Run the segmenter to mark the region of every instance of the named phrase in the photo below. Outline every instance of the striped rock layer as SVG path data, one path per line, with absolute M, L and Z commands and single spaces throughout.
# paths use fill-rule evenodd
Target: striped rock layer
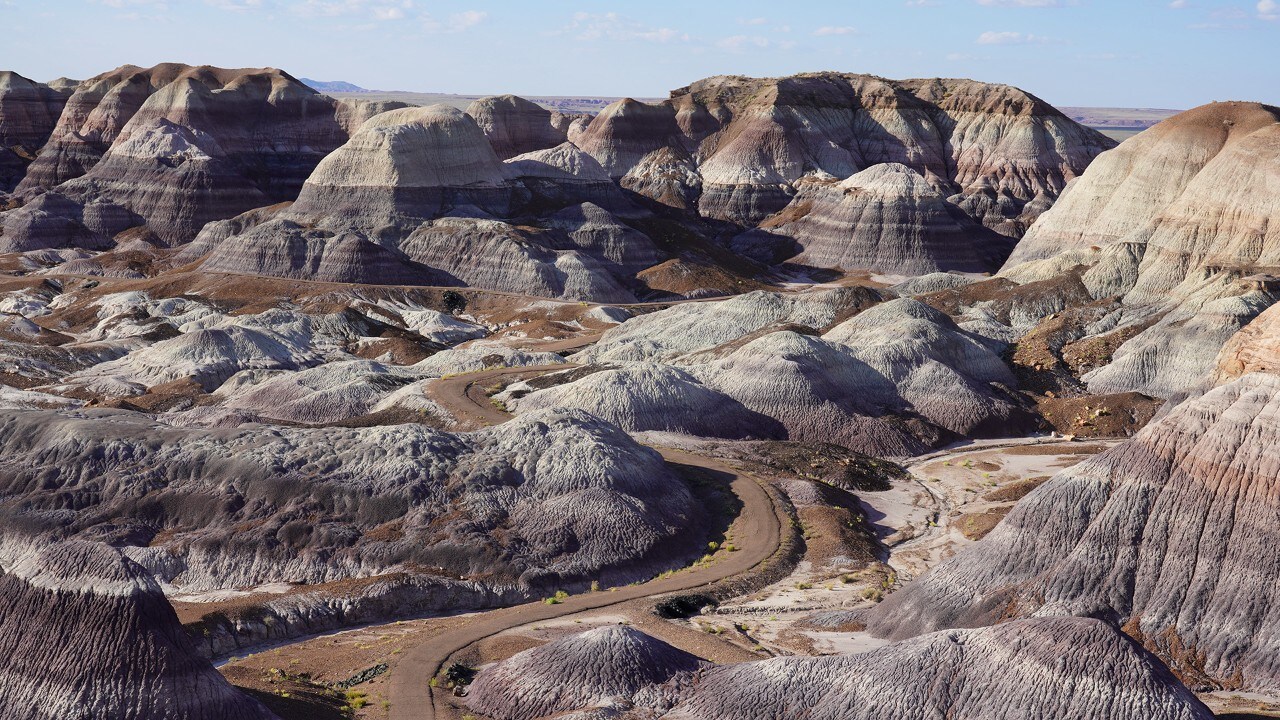
M 5 699 L 5 717 L 15 720 L 58 720 L 89 717 L 116 720 L 274 720 L 275 716 L 256 701 L 234 688 L 199 654 L 153 577 L 114 548 L 98 543 L 68 541 L 39 547 L 6 537 L 0 574 L 0 693 Z
M 714 76 L 672 92 L 669 100 L 654 106 L 627 99 L 608 106 L 573 142 L 597 159 L 625 187 L 678 207 L 697 208 L 701 215 L 753 226 L 788 203 L 799 179 L 816 173 L 842 179 L 876 164 L 894 162 L 913 168 L 935 188 L 987 226 L 1017 237 L 1097 155 L 1115 144 L 1094 131 L 1084 128 L 1029 93 L 1008 86 L 944 79 L 896 81 L 865 75 L 823 73 L 764 79 L 733 76 Z
M 21 209 L 0 216 L 5 231 L 2 247 L 7 251 L 84 245 L 78 236 L 47 225 L 71 223 L 103 244 L 124 230 L 143 225 L 158 243 L 172 245 L 190 241 L 205 223 L 297 196 L 303 181 L 322 158 L 345 141 L 364 119 L 388 106 L 340 102 L 317 93 L 280 70 L 197 67 L 168 63 L 145 69 L 127 65 L 78 84 L 51 133 L 14 192 L 27 203 L 46 192 L 66 199 L 71 206 L 49 217 Z
M 983 625 L 1014 616 L 1072 615 L 1105 618 L 1122 625 L 1187 678 L 1210 687 L 1280 688 L 1280 592 L 1274 580 L 1280 569 L 1275 549 L 1280 537 L 1280 454 L 1280 376 L 1253 372 L 1180 405 L 1124 443 L 1060 473 L 1025 498 L 990 534 L 889 597 L 869 616 L 869 630 L 878 635 L 899 638 L 943 628 Z

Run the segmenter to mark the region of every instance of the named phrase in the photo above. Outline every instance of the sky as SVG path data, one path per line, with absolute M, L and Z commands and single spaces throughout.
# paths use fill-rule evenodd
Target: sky
M 887 77 L 964 77 L 1019 86 L 1057 105 L 1184 109 L 1215 100 L 1251 100 L 1280 104 L 1280 0 L 636 0 L 611 2 L 579 0 L 0 0 L 0 67 L 41 81 L 63 76 L 81 79 L 127 64 L 146 66 L 168 61 L 236 67 L 279 67 L 298 77 L 351 82 L 369 89 L 478 94 L 660 97 L 699 78 L 717 74 L 769 76 L 824 70 L 871 73 Z

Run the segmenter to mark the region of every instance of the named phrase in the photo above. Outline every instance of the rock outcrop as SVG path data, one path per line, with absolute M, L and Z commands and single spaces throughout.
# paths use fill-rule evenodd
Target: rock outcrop
M 151 574 L 115 549 L 99 543 L 70 541 L 40 546 L 12 536 L 4 538 L 0 570 L 0 691 L 4 698 L 6 717 L 16 720 L 50 720 L 76 717 L 193 720 L 275 720 L 275 716 L 255 700 L 235 689 L 200 655 Z
M 941 271 L 982 272 L 996 269 L 1003 241 L 950 203 L 917 172 L 900 163 L 884 163 L 870 167 L 842 181 L 819 179 L 797 182 L 797 193 L 785 209 L 763 221 L 759 228 L 736 238 L 733 245 L 770 264 L 783 260 L 796 265 L 906 275 L 917 275 Z
M 30 532 L 96 537 L 125 547 L 127 553 L 166 583 L 195 591 L 278 582 L 318 583 L 426 567 L 500 588 L 547 591 L 543 585 L 632 580 L 680 563 L 697 541 L 702 516 L 688 489 L 655 454 L 608 424 L 579 412 L 538 412 L 497 427 L 469 434 L 450 434 L 416 424 L 362 428 L 267 428 L 250 424 L 214 429 L 174 427 L 135 413 L 99 409 L 67 412 L 9 411 L 0 414 L 0 508 L 12 511 L 6 526 Z
M 567 126 L 558 120 L 559 113 L 555 113 L 525 99 L 509 94 L 482 98 L 471 103 L 466 110 L 485 134 L 499 158 L 504 160 L 519 155 L 556 146 L 567 140 Z
M 1059 474 L 1026 497 L 989 535 L 887 598 L 869 617 L 869 630 L 881 636 L 904 637 L 941 628 L 981 625 L 1019 616 L 1072 615 L 1109 618 L 1152 649 L 1192 684 L 1214 687 L 1273 689 L 1280 687 L 1279 598 L 1274 578 L 1280 570 L 1274 548 L 1280 523 L 1277 481 L 1280 476 L 1280 376 L 1253 372 L 1180 405 L 1126 442 Z
M 69 100 L 50 141 L 18 190 L 50 189 L 91 171 L 119 139 L 154 131 L 166 121 L 212 137 L 230 163 L 246 170 L 252 169 L 263 193 L 281 199 L 290 199 L 319 159 L 346 140 L 346 133 L 335 117 L 341 104 L 308 88 L 287 74 L 277 69 L 228 69 L 167 63 L 148 68 L 125 66 L 82 82 Z
M 1000 274 L 1021 283 L 1044 279 L 1071 267 L 1086 267 L 1081 279 L 1094 297 L 1119 296 L 1132 315 L 1141 316 L 1141 309 L 1169 309 L 1184 306 L 1184 314 L 1194 313 L 1210 301 L 1275 289 L 1249 278 L 1280 265 L 1280 237 L 1274 229 L 1280 219 L 1280 182 L 1274 169 L 1280 160 L 1280 109 L 1253 103 L 1209 104 L 1167 119 L 1101 159 L 1071 189 L 1064 204 L 1051 211 L 1019 245 Z
M 64 85 L 53 87 L 33 81 L 11 71 L 0 71 L 0 192 L 12 192 L 26 173 L 27 167 L 51 135 L 70 92 Z
M 601 369 L 577 381 L 522 395 L 509 404 L 520 413 L 555 407 L 578 407 L 631 431 L 671 431 L 700 436 L 736 439 L 778 439 L 786 437 L 786 429 L 774 419 L 753 411 L 736 400 L 703 382 L 686 370 L 656 363 L 635 363 L 625 367 Z
M 590 252 L 563 235 L 536 230 L 493 219 L 447 216 L 418 226 L 402 243 L 401 249 L 409 259 L 424 266 L 440 269 L 466 285 L 518 292 L 531 295 L 601 302 L 635 302 L 635 297 L 625 285 L 626 273 L 613 271 L 605 264 L 607 248 L 601 247 Z
M 893 81 L 866 75 L 824 73 L 767 79 L 725 76 L 710 77 L 673 92 L 669 100 L 654 106 L 627 99 L 607 107 L 573 142 L 597 159 L 622 186 L 672 206 L 696 208 L 702 215 L 751 227 L 789 203 L 799 179 L 818 173 L 843 179 L 874 165 L 892 162 L 906 164 L 985 226 L 1016 238 L 1098 154 L 1115 144 L 1094 131 L 1082 127 L 1032 95 L 1012 87 L 961 80 L 923 80 Z
M 687 684 L 704 663 L 694 656 L 627 626 L 606 626 L 558 640 L 521 653 L 481 670 L 468 688 L 467 706 L 497 720 L 532 720 L 570 711 L 595 708 L 629 709 L 636 707 L 659 711 L 667 709 L 683 684 Z
M 871 720 L 877 718 L 981 718 L 985 720 L 1021 720 L 1032 717 L 1125 720 L 1209 720 L 1214 715 L 1155 658 L 1108 624 L 1095 620 L 1055 618 L 1016 621 L 985 629 L 940 632 L 858 654 L 823 657 L 788 657 L 717 667 L 707 672 L 674 710 L 662 716 L 671 720 L 708 720 L 731 717 L 753 720 Z
M 1251 372 L 1268 372 L 1280 374 L 1280 309 L 1274 305 L 1232 336 L 1223 347 L 1216 361 L 1213 382 L 1219 384 Z

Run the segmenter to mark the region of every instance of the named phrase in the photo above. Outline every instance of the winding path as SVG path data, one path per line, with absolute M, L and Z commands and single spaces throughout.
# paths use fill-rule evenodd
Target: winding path
M 451 657 L 482 640 L 519 626 L 670 593 L 695 590 L 738 575 L 750 573 L 775 554 L 781 543 L 785 517 L 758 479 L 742 474 L 722 462 L 678 450 L 655 448 L 668 462 L 697 467 L 732 476 L 730 487 L 743 506 L 733 525 L 738 552 L 720 551 L 714 562 L 688 568 L 648 582 L 569 597 L 559 604 L 533 602 L 477 614 L 464 625 L 407 650 L 390 677 L 387 689 L 390 720 L 424 720 L 455 717 L 457 710 L 446 701 L 443 692 L 434 692 L 428 681 L 437 676 Z M 484 393 L 485 386 L 505 376 L 538 374 L 577 367 L 570 363 L 530 367 L 494 369 L 438 380 L 429 387 L 428 394 L 467 427 L 479 427 L 506 422 L 511 416 L 495 407 Z

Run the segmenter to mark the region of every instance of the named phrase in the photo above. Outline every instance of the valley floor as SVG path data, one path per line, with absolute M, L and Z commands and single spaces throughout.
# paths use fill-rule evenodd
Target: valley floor
M 740 545 L 735 553 L 714 552 L 709 562 L 647 583 L 569 597 L 557 604 L 536 603 L 486 612 L 392 622 L 307 639 L 228 661 L 220 669 L 237 684 L 265 692 L 285 720 L 320 717 L 306 695 L 306 679 L 329 686 L 373 669 L 382 671 L 335 701 L 357 707 L 357 718 L 461 718 L 466 712 L 441 680 L 433 687 L 427 680 L 454 662 L 474 668 L 560 638 L 604 625 L 627 624 L 697 656 L 723 665 L 774 656 L 860 652 L 886 643 L 859 630 L 856 613 L 987 533 L 1018 500 L 1055 473 L 1114 445 L 1120 440 L 1067 441 L 1057 436 L 970 443 L 915 458 L 905 464 L 910 474 L 884 491 L 860 493 L 859 499 L 876 537 L 886 549 L 879 562 L 869 566 L 821 552 L 823 528 L 799 525 L 808 549 L 784 578 L 686 620 L 663 620 L 653 611 L 656 598 L 703 587 L 718 579 L 757 572 L 777 550 L 788 521 L 783 509 L 773 507 L 766 486 L 785 497 L 787 487 L 759 467 L 752 478 L 742 464 L 698 455 L 706 440 L 651 433 L 646 440 L 680 446 L 662 449 L 667 460 L 731 474 L 744 507 L 725 538 Z M 1218 693 L 1201 696 L 1221 717 L 1238 719 L 1280 717 L 1280 700 L 1263 696 Z M 480 386 L 472 381 L 448 383 L 436 397 L 450 396 L 476 416 L 492 415 L 493 406 L 466 397 L 467 388 Z
M 314 637 L 223 663 L 222 671 L 234 681 L 275 694 L 279 712 L 289 720 L 288 685 L 308 679 L 328 686 L 380 668 L 378 675 L 353 687 L 344 701 L 359 707 L 356 717 L 416 719 L 464 715 L 439 674 L 455 662 L 474 668 L 558 638 L 603 625 L 626 623 L 695 655 L 719 663 L 743 662 L 776 655 L 845 653 L 866 649 L 884 643 L 857 630 L 856 619 L 825 627 L 813 620 L 871 606 L 885 594 L 982 536 L 1024 495 L 1053 473 L 1106 448 L 1118 441 L 1071 442 L 1054 436 L 968 443 L 906 462 L 909 474 L 882 491 L 858 493 L 870 531 L 886 550 L 871 564 L 854 560 L 823 541 L 823 533 L 833 531 L 819 522 L 809 525 L 791 502 L 776 506 L 771 498 L 797 492 L 765 468 L 719 458 L 728 444 L 657 432 L 640 435 L 670 462 L 725 474 L 744 507 L 726 534 L 725 543 L 693 567 L 641 584 L 486 612 L 394 622 Z M 663 620 L 654 613 L 655 598 L 695 591 L 727 578 L 762 574 L 770 562 L 788 562 L 778 550 L 788 532 L 803 535 L 805 551 L 783 578 L 687 620 Z M 509 417 L 487 399 L 496 382 L 562 369 L 564 365 L 486 371 L 435 381 L 427 393 L 467 426 L 480 427 Z

